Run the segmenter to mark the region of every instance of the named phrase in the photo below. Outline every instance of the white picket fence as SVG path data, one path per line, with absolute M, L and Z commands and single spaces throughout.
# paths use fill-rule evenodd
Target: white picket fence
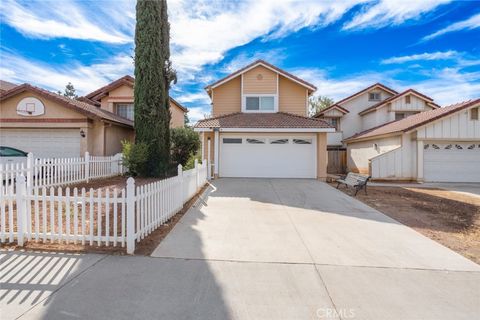
M 25 175 L 28 188 L 37 187 L 44 187 L 59 186 L 76 183 L 87 182 L 92 179 L 104 178 L 124 174 L 124 169 L 122 162 L 122 154 L 117 154 L 113 156 L 90 156 L 87 151 L 83 157 L 67 158 L 44 158 L 36 159 L 30 152 L 25 162 L 18 162 L 4 165 L 0 164 L 0 183 L 2 181 L 3 191 L 14 185 L 16 176 L 21 175 Z
M 205 160 L 201 166 L 196 160 L 194 169 L 183 171 L 179 164 L 177 176 L 136 187 L 134 178 L 128 178 L 126 188 L 121 190 L 113 189 L 78 189 L 46 187 L 34 187 L 28 190 L 24 174 L 16 177 L 16 186 L 10 185 L 0 197 L 0 243 L 17 241 L 18 245 L 23 246 L 25 240 L 46 243 L 77 243 L 100 246 L 126 246 L 128 254 L 133 254 L 135 247 L 135 241 L 139 242 L 178 212 L 188 200 L 200 190 L 207 181 L 207 166 Z

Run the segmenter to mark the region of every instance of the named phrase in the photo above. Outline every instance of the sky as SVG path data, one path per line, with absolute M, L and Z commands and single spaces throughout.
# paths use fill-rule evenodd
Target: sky
M 216 1 L 212 0 L 182 1 L 168 1 L 171 42 L 171 58 L 179 81 L 170 89 L 170 95 L 190 109 L 189 116 L 192 123 L 209 115 L 211 104 L 203 87 L 258 59 L 263 59 L 316 85 L 318 89 L 314 95 L 323 95 L 338 100 L 376 82 L 380 82 L 398 91 L 413 88 L 431 97 L 442 106 L 457 102 L 480 97 L 480 1 L 420 0 L 370 0 L 300 1 L 276 0 Z M 30 83 L 53 91 L 62 90 L 68 82 L 72 82 L 79 94 L 83 95 L 127 74 L 133 75 L 135 16 L 135 1 L 123 0 L 90 1 L 58 0 L 26 1 L 12 0 L 0 0 L 0 79 L 16 83 Z

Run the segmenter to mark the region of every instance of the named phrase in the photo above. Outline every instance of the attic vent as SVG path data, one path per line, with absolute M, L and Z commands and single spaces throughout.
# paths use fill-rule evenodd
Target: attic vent
M 257 76 L 257 80 L 263 80 L 263 75 L 262 74 L 258 74 Z

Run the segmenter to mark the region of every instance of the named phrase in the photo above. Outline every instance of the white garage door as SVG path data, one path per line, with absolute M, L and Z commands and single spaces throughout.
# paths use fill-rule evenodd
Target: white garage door
M 54 157 L 76 157 L 80 156 L 80 136 L 79 129 L 5 129 L 0 131 L 0 145 L 16 148 L 26 152 L 32 152 L 35 157 L 45 157 L 49 158 Z
M 316 139 L 315 135 L 294 136 L 279 136 L 271 137 L 259 135 L 237 136 L 224 136 L 222 135 L 220 139 L 220 146 L 219 173 L 221 177 L 253 177 L 276 178 L 316 178 Z
M 425 142 L 424 147 L 424 177 L 425 181 L 440 182 L 480 182 L 480 142 L 473 142 L 469 143 L 461 142 L 442 143 L 434 142 Z

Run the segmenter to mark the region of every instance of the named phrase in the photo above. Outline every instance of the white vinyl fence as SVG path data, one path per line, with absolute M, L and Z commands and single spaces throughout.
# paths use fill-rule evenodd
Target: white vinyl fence
M 126 188 L 121 190 L 113 189 L 74 189 L 58 187 L 34 187 L 28 190 L 24 174 L 16 177 L 16 187 L 9 185 L 0 196 L 0 243 L 17 241 L 18 245 L 23 246 L 25 240 L 46 243 L 69 243 L 102 246 L 126 246 L 128 254 L 133 254 L 135 249 L 135 241 L 139 242 L 178 212 L 188 200 L 194 196 L 207 182 L 207 167 L 205 160 L 201 166 L 195 161 L 195 168 L 184 172 L 179 164 L 177 176 L 136 187 L 134 178 L 128 178 Z
M 0 163 L 0 181 L 3 185 L 3 190 L 7 190 L 10 186 L 14 187 L 15 177 L 23 174 L 26 178 L 27 188 L 40 187 L 60 186 L 74 183 L 87 182 L 92 179 L 104 178 L 119 175 L 125 172 L 122 163 L 122 154 L 118 154 L 113 156 L 90 156 L 87 151 L 84 157 L 66 158 L 44 158 L 36 159 L 30 152 L 25 162 L 20 162 L 2 165 Z

